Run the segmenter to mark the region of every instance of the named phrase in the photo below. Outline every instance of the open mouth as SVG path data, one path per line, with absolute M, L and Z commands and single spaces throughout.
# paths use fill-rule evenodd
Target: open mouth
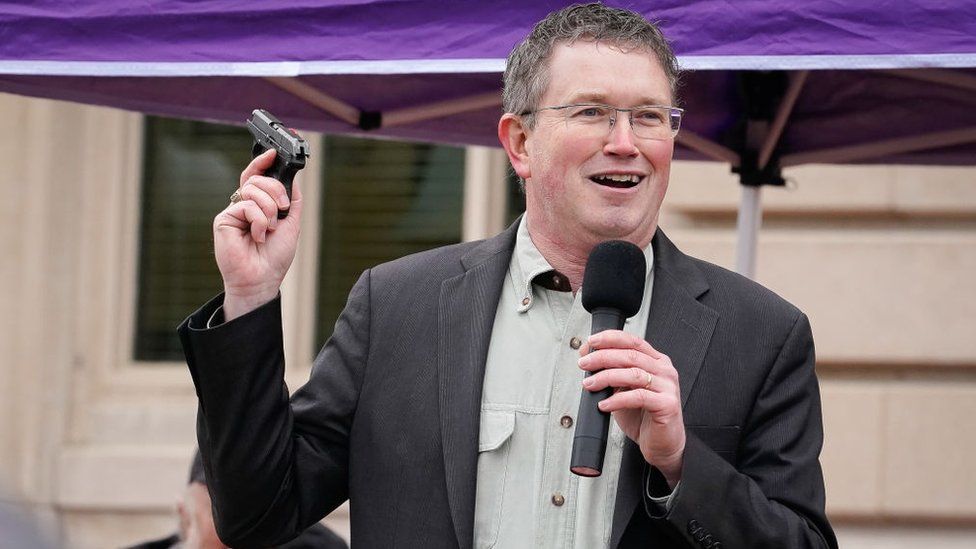
M 636 186 L 643 178 L 642 176 L 631 174 L 605 174 L 603 175 L 596 175 L 589 178 L 592 181 L 600 185 L 615 188 L 630 188 Z

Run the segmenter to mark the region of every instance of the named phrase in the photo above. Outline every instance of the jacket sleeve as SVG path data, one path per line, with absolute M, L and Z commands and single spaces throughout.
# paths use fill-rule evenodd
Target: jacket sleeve
M 776 548 L 836 548 L 837 542 L 825 515 L 825 492 L 819 458 L 823 437 L 819 389 L 814 370 L 815 359 L 812 335 L 807 318 L 800 312 L 759 392 L 743 431 L 738 452 L 737 468 L 718 455 L 692 433 L 688 433 L 680 486 L 673 496 L 667 513 L 655 516 L 655 507 L 646 508 L 651 517 L 666 523 L 690 548 L 719 549 L 723 547 Z
M 366 361 L 369 338 L 369 270 L 355 284 L 333 334 L 314 362 L 310 385 L 316 385 L 316 396 L 326 400 L 316 408 L 317 417 L 302 417 L 294 413 L 284 381 L 284 361 L 280 298 L 232 321 L 209 328 L 207 322 L 224 301 L 220 295 L 189 317 L 178 330 L 199 400 L 197 427 L 198 439 L 214 508 L 214 519 L 219 538 L 232 547 L 264 547 L 282 543 L 293 538 L 348 498 L 348 439 Z M 300 400 L 305 387 L 294 398 Z

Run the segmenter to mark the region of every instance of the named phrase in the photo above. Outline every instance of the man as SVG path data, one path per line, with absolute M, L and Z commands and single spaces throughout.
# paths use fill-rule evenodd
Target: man
M 259 156 L 242 174 L 239 198 L 214 219 L 215 248 L 226 292 L 189 318 L 180 331 L 201 402 L 199 436 L 216 502 L 218 533 L 247 547 L 287 538 L 349 498 L 354 543 L 369 547 L 833 547 L 837 545 L 824 513 L 823 479 L 818 461 L 822 431 L 812 340 L 805 315 L 767 290 L 725 270 L 685 256 L 656 228 L 681 113 L 675 106 L 676 62 L 659 30 L 635 13 L 592 4 L 568 7 L 542 20 L 509 57 L 499 138 L 526 190 L 526 213 L 518 223 L 493 239 L 432 250 L 367 270 L 356 284 L 332 337 L 317 357 L 310 381 L 289 401 L 283 383 L 278 287 L 294 255 L 303 201 L 297 186 L 290 204 L 280 183 L 258 175 L 272 160 Z M 625 239 L 642 248 L 650 264 L 642 309 L 623 329 L 589 336 L 589 317 L 581 308 L 579 290 L 586 261 L 592 246 L 609 239 Z M 597 372 L 583 384 L 587 390 L 617 389 L 600 407 L 614 416 L 603 476 L 585 479 L 569 473 L 569 452 L 583 371 Z M 276 211 L 289 205 L 291 214 L 279 222 Z
M 212 504 L 208 489 L 201 456 L 198 450 L 194 455 L 186 488 L 177 503 L 177 511 L 179 518 L 178 531 L 164 538 L 144 542 L 130 547 L 129 549 L 223 549 L 227 548 L 217 536 L 212 513 Z M 343 539 L 320 523 L 315 523 L 292 540 L 279 546 L 280 549 L 344 549 L 348 546 Z

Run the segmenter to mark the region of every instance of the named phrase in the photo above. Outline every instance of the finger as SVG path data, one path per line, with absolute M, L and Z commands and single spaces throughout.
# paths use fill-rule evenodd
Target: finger
M 250 224 L 247 220 L 243 212 L 245 207 L 245 202 L 238 202 L 229 205 L 216 216 L 214 220 L 214 231 L 218 230 L 222 228 L 230 228 L 238 230 L 248 230 Z
M 677 381 L 678 374 L 667 355 L 661 355 L 657 358 L 633 349 L 599 349 L 579 359 L 579 367 L 585 371 L 594 372 L 605 370 L 638 368 L 661 378 Z
M 640 367 L 646 369 L 652 368 L 652 364 L 656 359 L 649 355 L 635 349 L 604 348 L 602 349 L 596 349 L 577 360 L 580 368 L 589 371 L 596 371 L 605 368 L 619 368 Z
M 240 211 L 249 227 L 252 240 L 262 244 L 265 240 L 267 231 L 270 225 L 270 220 L 258 206 L 252 201 L 238 203 L 241 207 Z
M 239 181 L 239 187 L 242 187 L 247 180 L 252 176 L 257 175 L 261 175 L 267 171 L 273 164 L 276 153 L 274 149 L 269 149 L 260 155 L 254 158 L 242 172 Z
M 638 350 L 649 355 L 654 356 L 662 354 L 655 349 L 644 338 L 619 330 L 606 330 L 596 334 L 592 334 L 585 343 L 579 350 L 581 354 L 585 354 L 594 349 L 611 348 L 626 348 Z
M 614 412 L 622 410 L 643 410 L 648 412 L 657 420 L 680 414 L 680 398 L 673 393 L 667 392 L 639 391 L 620 391 L 599 402 L 598 406 L 601 411 L 608 412 Z
M 585 344 L 580 350 L 581 354 L 585 348 L 588 353 L 590 349 L 604 349 L 609 348 L 634 349 L 654 357 L 661 355 L 661 353 L 655 349 L 643 338 L 620 330 L 607 330 L 591 335 L 587 340 Z
M 674 384 L 672 380 L 662 377 L 658 377 L 640 368 L 628 368 L 624 369 L 609 369 L 601 371 L 587 377 L 583 381 L 583 387 L 590 391 L 598 391 L 610 387 L 617 389 L 634 390 L 647 390 L 657 392 L 666 392 L 674 390 Z
M 240 192 L 242 201 L 251 201 L 255 202 L 265 215 L 271 219 L 271 226 L 272 230 L 277 224 L 277 214 L 278 208 L 277 201 L 263 189 L 251 183 L 245 183 Z
M 276 204 L 276 209 L 288 209 L 290 202 L 285 187 L 279 180 L 273 178 L 260 175 L 253 175 L 246 180 L 242 189 L 252 185 L 268 194 Z
M 218 232 L 228 228 L 239 233 L 251 233 L 252 240 L 263 243 L 268 224 L 268 219 L 254 201 L 244 201 L 232 204 L 214 218 L 214 229 L 215 237 Z
M 302 207 L 302 194 L 300 188 L 300 177 L 296 176 L 292 184 L 292 196 L 288 210 L 288 214 L 282 221 L 298 224 L 300 223 Z

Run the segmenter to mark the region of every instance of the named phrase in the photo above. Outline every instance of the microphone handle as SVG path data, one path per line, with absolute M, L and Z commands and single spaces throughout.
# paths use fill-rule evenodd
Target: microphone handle
M 610 417 L 610 413 L 600 411 L 597 404 L 613 394 L 613 388 L 609 387 L 594 393 L 583 388 L 578 413 L 571 457 L 571 471 L 579 476 L 594 477 L 601 475 L 607 445 Z M 591 333 L 595 334 L 607 330 L 619 330 L 623 328 L 625 319 L 619 310 L 608 308 L 596 308 L 591 314 L 592 318 Z M 592 376 L 593 372 L 586 372 L 585 377 Z

